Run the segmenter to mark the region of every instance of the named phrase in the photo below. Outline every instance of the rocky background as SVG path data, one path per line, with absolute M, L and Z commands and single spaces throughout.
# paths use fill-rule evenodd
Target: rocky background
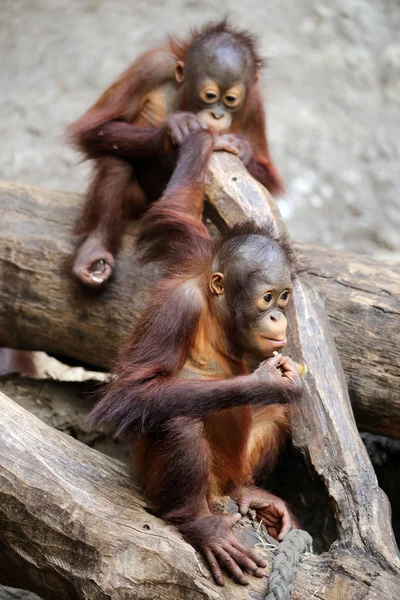
M 287 192 L 280 200 L 280 207 L 294 239 L 370 254 L 392 260 L 400 258 L 400 37 L 400 6 L 398 0 L 336 0 L 325 3 L 308 0 L 247 0 L 241 4 L 232 0 L 221 0 L 217 3 L 206 0 L 51 0 L 0 0 L 0 178 L 71 191 L 84 191 L 89 169 L 63 141 L 64 126 L 79 116 L 99 94 L 140 52 L 158 43 L 168 31 L 185 36 L 190 27 L 229 14 L 233 23 L 249 29 L 259 37 L 262 51 L 269 59 L 269 66 L 263 76 L 271 151 L 287 185 Z M 0 589 L 0 599 L 22 598 L 31 600 L 32 596 Z

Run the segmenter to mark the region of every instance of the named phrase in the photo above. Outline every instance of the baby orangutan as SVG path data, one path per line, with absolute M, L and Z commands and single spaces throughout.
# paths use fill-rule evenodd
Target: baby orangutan
M 280 539 L 297 524 L 283 500 L 254 486 L 254 478 L 272 468 L 289 428 L 288 419 L 291 403 L 299 400 L 302 387 L 300 377 L 292 360 L 274 352 L 283 348 L 286 342 L 286 311 L 296 274 L 296 263 L 288 240 L 277 237 L 270 225 L 261 226 L 251 223 L 235 226 L 213 244 L 201 220 L 205 175 L 211 151 L 218 149 L 218 140 L 208 131 L 192 133 L 181 145 L 177 167 L 162 198 L 151 207 L 143 219 L 139 243 L 144 251 L 145 260 L 160 260 L 164 268 L 163 278 L 153 291 L 151 301 L 137 322 L 131 338 L 121 353 L 116 378 L 90 416 L 95 424 L 112 423 L 117 434 L 125 434 L 134 439 L 134 455 L 139 478 L 158 515 L 176 526 L 187 540 L 202 550 L 218 583 L 224 585 L 221 565 L 241 584 L 249 583 L 245 571 L 262 578 L 265 561 L 233 534 L 232 527 L 249 508 L 253 508 L 275 538 Z M 229 495 L 237 501 L 240 512 L 230 517 L 214 513 L 214 502 L 220 495 Z
M 113 273 L 115 256 L 120 246 L 125 220 L 130 215 L 139 217 L 153 201 L 159 199 L 175 169 L 176 161 L 176 149 L 192 132 L 205 128 L 218 135 L 225 150 L 238 155 L 250 173 L 273 193 L 282 192 L 283 185 L 270 156 L 266 134 L 266 122 L 261 91 L 258 80 L 263 61 L 258 53 L 256 42 L 248 32 L 234 29 L 225 21 L 208 24 L 182 41 L 170 38 L 165 45 L 143 53 L 101 96 L 95 104 L 69 128 L 69 139 L 86 157 L 93 160 L 93 180 L 87 191 L 85 205 L 77 223 L 75 233 L 83 238 L 73 260 L 73 275 L 85 285 L 99 289 L 107 283 Z

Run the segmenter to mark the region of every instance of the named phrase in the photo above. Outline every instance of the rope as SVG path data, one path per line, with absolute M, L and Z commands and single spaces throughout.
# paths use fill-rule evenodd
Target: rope
M 264 600 L 290 600 L 293 582 L 301 557 L 307 551 L 312 552 L 312 538 L 305 530 L 290 530 L 279 545 L 277 553 L 273 561 L 271 571 L 268 582 L 267 594 Z

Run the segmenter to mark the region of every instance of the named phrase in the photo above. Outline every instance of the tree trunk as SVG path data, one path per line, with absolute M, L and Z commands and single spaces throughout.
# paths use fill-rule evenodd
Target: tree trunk
M 168 600 L 263 600 L 268 580 L 250 577 L 250 586 L 244 587 L 228 581 L 224 589 L 215 584 L 201 555 L 185 542 L 175 529 L 152 515 L 140 493 L 122 464 L 51 428 L 0 393 L 0 578 L 2 584 L 26 588 L 49 600 L 70 600 L 74 598 L 93 600 L 153 600 L 157 598 Z M 306 555 L 297 572 L 291 597 L 295 600 L 314 598 L 322 600 L 348 600 L 368 597 L 377 600 L 396 599 L 400 581 L 396 575 L 383 571 L 365 556 L 351 556 L 340 549 L 318 556 Z M 251 544 L 267 541 L 247 517 L 236 528 L 237 534 Z M 268 561 L 266 575 L 270 572 L 271 554 L 260 549 Z
M 100 367 L 109 367 L 122 340 L 129 332 L 135 319 L 146 303 L 155 273 L 155 266 L 139 267 L 135 254 L 136 224 L 129 224 L 117 265 L 115 278 L 106 291 L 97 295 L 85 290 L 68 276 L 68 259 L 73 249 L 71 230 L 79 212 L 82 200 L 80 196 L 4 182 L 0 184 L 0 327 L 0 345 L 26 349 L 45 350 L 50 353 L 69 356 Z M 359 426 L 366 430 L 394 437 L 400 437 L 400 331 L 399 325 L 400 299 L 400 266 L 389 266 L 363 256 L 299 244 L 298 248 L 309 265 L 311 282 L 322 294 L 344 368 L 354 410 Z M 227 180 L 234 166 L 228 166 Z M 214 217 L 220 220 L 214 208 Z

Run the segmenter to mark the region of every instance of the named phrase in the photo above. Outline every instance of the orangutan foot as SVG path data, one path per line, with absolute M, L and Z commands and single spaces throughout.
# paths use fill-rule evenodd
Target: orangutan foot
M 102 242 L 98 237 L 88 237 L 77 250 L 72 271 L 73 275 L 85 285 L 92 288 L 102 288 L 108 281 L 112 274 L 115 261 L 112 254 L 108 251 Z

